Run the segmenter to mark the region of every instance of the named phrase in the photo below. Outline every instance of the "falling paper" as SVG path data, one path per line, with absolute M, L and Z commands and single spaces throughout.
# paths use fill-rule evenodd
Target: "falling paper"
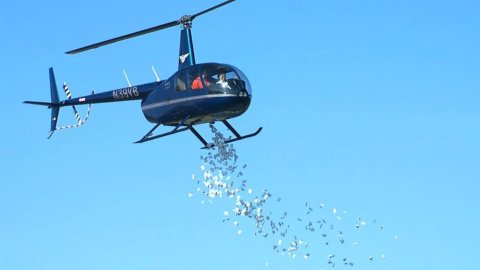
M 216 146 L 209 151 L 206 156 L 201 156 L 200 174 L 193 173 L 192 177 L 197 185 L 196 192 L 202 196 L 201 205 L 207 199 L 210 203 L 221 200 L 226 205 L 223 212 L 222 223 L 230 224 L 236 227 L 236 234 L 240 236 L 244 233 L 245 225 L 253 229 L 254 236 L 271 240 L 271 250 L 277 254 L 296 258 L 297 254 L 305 259 L 317 257 L 326 258 L 324 263 L 332 267 L 343 265 L 352 267 L 363 259 L 356 256 L 353 260 L 351 257 L 358 253 L 364 245 L 359 244 L 356 233 L 367 232 L 372 228 L 379 230 L 383 229 L 383 225 L 378 226 L 376 218 L 371 222 L 372 226 L 367 226 L 368 219 L 360 217 L 354 221 L 352 216 L 347 216 L 347 211 L 343 210 L 341 215 L 336 207 L 329 206 L 324 203 L 316 204 L 304 203 L 304 212 L 289 214 L 282 210 L 280 216 L 273 209 L 281 209 L 282 199 L 278 196 L 273 196 L 269 189 L 253 188 L 247 179 L 244 170 L 248 165 L 238 166 L 238 154 L 232 144 L 224 144 L 225 137 L 211 125 L 210 127 L 214 135 L 213 141 Z M 332 209 L 333 216 L 324 212 L 323 208 Z M 316 252 L 326 254 L 323 256 L 315 256 Z M 373 256 L 369 256 L 367 261 L 373 261 Z M 192 197 L 194 193 L 188 193 L 188 198 Z M 386 259 L 386 255 L 381 255 L 382 260 Z M 253 190 L 263 190 L 257 193 Z M 399 239 L 396 234 L 393 239 Z M 384 254 L 378 252 L 370 254 Z

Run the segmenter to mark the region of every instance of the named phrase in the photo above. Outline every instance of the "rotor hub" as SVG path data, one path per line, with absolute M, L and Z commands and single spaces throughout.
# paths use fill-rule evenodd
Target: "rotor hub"
M 192 23 L 193 17 L 190 15 L 185 15 L 180 18 L 179 23 L 181 23 L 183 28 L 186 29 L 190 29 L 192 27 Z

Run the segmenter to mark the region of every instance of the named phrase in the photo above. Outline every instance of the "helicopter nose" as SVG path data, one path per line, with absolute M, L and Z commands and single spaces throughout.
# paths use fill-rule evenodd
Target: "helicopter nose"
M 240 103 L 243 109 L 244 110 L 246 111 L 250 105 L 251 101 L 251 95 L 249 95 L 246 91 L 242 91 L 239 93 Z

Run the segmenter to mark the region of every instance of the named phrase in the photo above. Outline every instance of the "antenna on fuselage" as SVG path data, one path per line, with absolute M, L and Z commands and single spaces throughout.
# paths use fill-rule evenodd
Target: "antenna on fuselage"
M 123 70 L 123 73 L 127 82 L 130 88 L 131 87 L 132 87 L 131 83 L 130 83 L 129 79 L 125 70 Z
M 156 81 L 159 82 L 160 80 L 160 79 L 153 65 L 151 65 L 151 68 L 156 78 Z

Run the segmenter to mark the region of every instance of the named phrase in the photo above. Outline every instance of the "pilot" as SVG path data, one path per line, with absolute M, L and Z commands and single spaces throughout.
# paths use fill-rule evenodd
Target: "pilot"
M 225 78 L 225 74 L 224 73 L 220 73 L 218 76 L 218 81 L 215 83 L 221 86 L 222 88 L 227 89 L 231 89 L 231 88 Z
M 205 71 L 203 71 L 200 79 L 200 76 L 197 76 L 194 80 L 192 84 L 192 89 L 194 90 L 198 90 L 204 88 L 204 86 L 202 82 L 202 78 L 203 80 L 203 81 L 206 85 L 207 86 L 211 84 L 208 80 L 207 77 L 207 72 Z

